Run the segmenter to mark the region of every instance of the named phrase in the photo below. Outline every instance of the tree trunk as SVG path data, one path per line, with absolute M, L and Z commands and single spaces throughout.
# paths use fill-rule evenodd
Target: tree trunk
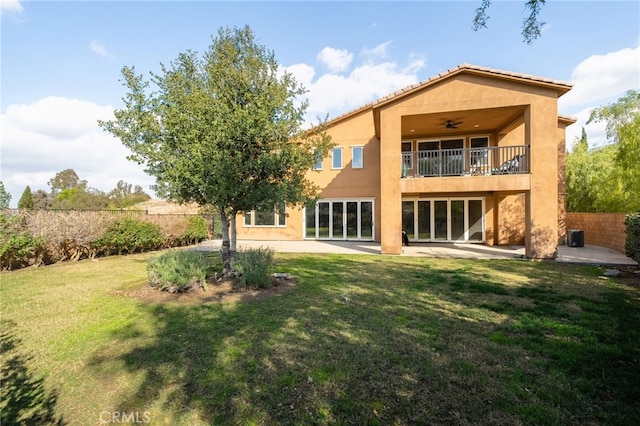
M 234 256 L 237 251 L 237 239 L 236 218 L 236 213 L 233 213 L 231 218 L 230 227 L 231 234 L 230 237 L 230 251 Z
M 222 245 L 221 254 L 223 266 L 223 270 L 222 273 L 224 278 L 232 277 L 232 266 L 231 268 L 232 253 L 230 249 L 229 228 L 229 219 L 223 211 L 220 212 L 221 223 Z

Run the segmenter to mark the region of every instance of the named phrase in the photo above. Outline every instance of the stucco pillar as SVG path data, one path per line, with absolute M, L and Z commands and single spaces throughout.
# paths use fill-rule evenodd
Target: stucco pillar
M 557 99 L 551 97 L 546 101 L 530 105 L 525 112 L 525 140 L 530 147 L 531 189 L 525 195 L 525 214 L 526 220 L 525 255 L 530 258 L 537 259 L 548 259 L 557 257 L 558 233 L 558 174 L 557 129 Z
M 402 254 L 402 225 L 400 184 L 402 160 L 401 151 L 401 115 L 388 110 L 383 110 L 380 115 L 380 197 L 381 221 L 380 225 L 381 233 L 381 253 L 386 254 Z

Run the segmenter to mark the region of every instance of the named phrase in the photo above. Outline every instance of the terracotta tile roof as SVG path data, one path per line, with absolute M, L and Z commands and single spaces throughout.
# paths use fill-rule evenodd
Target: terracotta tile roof
M 520 80 L 528 83 L 540 85 L 547 85 L 556 87 L 560 96 L 569 91 L 573 86 L 571 83 L 563 81 L 521 73 L 511 72 L 503 70 L 463 63 L 455 67 L 431 77 L 418 83 L 407 86 L 390 94 L 386 95 L 360 107 L 329 120 L 329 123 L 334 122 L 352 115 L 359 112 L 382 105 L 396 99 L 439 81 L 457 74 L 465 72 L 490 75 L 495 77 L 516 80 Z

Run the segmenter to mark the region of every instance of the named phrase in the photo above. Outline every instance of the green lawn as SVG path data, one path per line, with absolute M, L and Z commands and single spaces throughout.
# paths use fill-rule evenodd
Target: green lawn
M 640 425 L 640 288 L 631 278 L 605 279 L 598 268 L 545 262 L 458 260 L 380 256 L 277 254 L 275 272 L 290 272 L 298 281 L 291 290 L 269 297 L 232 303 L 150 303 L 120 294 L 145 284 L 148 254 L 62 264 L 1 274 L 0 291 L 2 330 L 2 425 L 21 417 L 25 424 L 82 424 L 129 423 L 184 425 L 215 424 L 441 424 Z

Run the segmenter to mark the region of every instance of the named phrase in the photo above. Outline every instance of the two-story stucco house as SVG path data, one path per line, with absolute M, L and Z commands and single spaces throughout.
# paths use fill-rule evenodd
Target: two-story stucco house
M 380 243 L 382 253 L 397 254 L 402 253 L 402 229 L 412 243 L 463 242 L 496 245 L 514 244 L 525 245 L 526 256 L 532 258 L 553 258 L 564 235 L 564 176 L 565 128 L 576 120 L 558 115 L 558 98 L 570 90 L 571 84 L 550 79 L 463 64 L 415 85 L 403 89 L 330 121 L 328 132 L 336 146 L 328 157 L 319 161 L 308 176 L 322 188 L 321 198 L 314 207 L 288 209 L 286 218 L 271 212 L 252 212 L 238 218 L 238 239 L 277 240 L 300 240 L 304 239 L 376 241 Z

